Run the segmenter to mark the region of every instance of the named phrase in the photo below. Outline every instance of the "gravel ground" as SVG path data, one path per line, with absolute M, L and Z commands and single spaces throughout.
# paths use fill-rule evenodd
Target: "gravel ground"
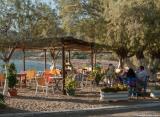
M 91 90 L 91 88 L 86 87 L 82 90 L 77 90 L 76 92 L 76 96 L 71 96 L 63 95 L 62 92 L 57 91 L 53 94 L 52 92 L 48 92 L 48 97 L 45 97 L 45 93 L 44 93 L 41 91 L 40 90 L 37 96 L 35 96 L 35 89 L 27 88 L 19 88 L 18 91 L 18 96 L 14 97 L 7 97 L 6 100 L 7 107 L 4 109 L 0 109 L 0 114 L 8 113 L 12 113 L 31 112 L 50 111 L 54 111 L 73 110 L 81 109 L 94 108 L 107 106 L 122 105 L 127 105 L 142 104 L 147 102 L 148 100 L 151 101 L 151 99 L 146 99 L 144 100 L 143 98 L 138 100 L 121 101 L 107 102 L 100 102 L 99 100 L 100 94 L 99 96 L 99 91 L 100 89 L 98 87 L 93 90 Z
M 99 88 L 93 90 L 92 92 L 90 88 L 85 88 L 82 90 L 80 90 L 76 91 L 76 96 L 72 96 L 62 95 L 62 92 L 55 92 L 54 94 L 51 92 L 47 93 L 49 94 L 48 97 L 45 97 L 45 92 L 44 94 L 41 90 L 37 97 L 33 94 L 35 94 L 35 89 L 23 88 L 22 89 L 18 89 L 18 96 L 14 97 L 7 97 L 6 100 L 7 107 L 4 109 L 0 109 L 0 114 L 9 113 L 33 112 L 48 111 L 54 111 L 73 110 L 81 109 L 94 108 L 115 105 L 130 105 L 142 103 L 142 104 L 147 102 L 149 100 L 145 99 L 144 101 L 144 99 L 124 101 L 105 102 L 103 102 L 99 101 Z
M 76 92 L 76 96 L 72 96 L 62 95 L 62 93 L 60 92 L 55 92 L 55 94 L 54 94 L 50 92 L 48 96 L 49 97 L 45 97 L 45 94 L 42 92 L 37 95 L 39 96 L 34 96 L 35 90 L 31 89 L 24 88 L 22 89 L 18 89 L 18 96 L 14 97 L 10 97 L 6 98 L 7 107 L 4 109 L 0 109 L 0 113 L 11 113 L 24 112 L 49 111 L 59 111 L 66 110 L 83 109 L 90 108 L 101 107 L 106 105 L 109 103 L 100 102 L 99 99 L 99 92 L 97 91 L 90 92 L 81 90 Z

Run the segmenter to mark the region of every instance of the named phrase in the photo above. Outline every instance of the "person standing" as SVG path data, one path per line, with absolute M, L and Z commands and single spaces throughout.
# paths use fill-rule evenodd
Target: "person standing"
M 114 85 L 115 75 L 115 68 L 113 64 L 109 64 L 108 69 L 106 73 L 106 77 L 108 81 L 109 86 L 112 87 Z
M 137 76 L 139 81 L 142 82 L 143 87 L 142 85 L 143 89 L 143 92 L 146 93 L 147 86 L 148 76 L 148 75 L 145 69 L 144 70 L 144 66 L 140 66 L 138 72 L 137 71 Z
M 131 68 L 129 68 L 129 69 L 126 76 L 127 77 L 128 89 L 128 96 L 129 98 L 133 96 L 136 96 L 136 79 L 137 81 L 136 75 L 133 69 Z

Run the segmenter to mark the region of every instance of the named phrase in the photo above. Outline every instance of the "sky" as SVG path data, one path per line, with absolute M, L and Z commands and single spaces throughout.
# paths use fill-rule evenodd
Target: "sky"
M 56 6 L 54 0 L 39 0 L 41 1 L 48 4 L 49 5 L 53 8 L 55 9 Z

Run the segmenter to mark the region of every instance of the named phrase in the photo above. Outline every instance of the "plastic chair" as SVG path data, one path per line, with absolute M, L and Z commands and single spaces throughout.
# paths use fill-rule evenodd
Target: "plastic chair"
M 42 76 L 42 77 L 46 79 L 47 82 L 52 82 L 52 79 L 50 79 L 51 73 L 51 71 L 49 70 L 45 70 Z
M 48 94 L 48 90 L 50 86 L 51 87 L 54 94 L 53 84 L 48 82 L 47 81 L 44 77 L 38 77 L 34 78 L 36 79 L 36 90 L 35 94 L 36 96 L 38 92 L 38 88 L 43 88 L 43 92 L 45 88 L 45 96 L 49 95 Z
M 5 78 L 4 74 L 0 73 L 0 86 L 2 87 L 4 83 L 5 79 Z
M 61 71 L 58 69 L 54 69 L 50 71 L 51 76 L 52 75 L 56 75 L 57 76 L 61 75 Z
M 33 81 L 34 82 L 35 81 L 36 73 L 37 73 L 35 69 L 29 69 L 31 70 L 27 70 L 26 73 L 26 78 L 28 85 L 31 85 Z

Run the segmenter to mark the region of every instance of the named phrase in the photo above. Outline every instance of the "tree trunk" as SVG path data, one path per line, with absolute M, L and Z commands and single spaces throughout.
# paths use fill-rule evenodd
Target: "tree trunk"
M 147 66 L 145 58 L 139 58 L 138 61 L 138 65 L 141 66 L 145 66 L 143 67 L 147 68 Z
M 3 95 L 7 95 L 8 93 L 8 78 L 7 80 L 8 74 L 8 62 L 5 62 L 5 81 L 3 91 Z
M 136 70 L 136 66 L 135 66 L 128 57 L 127 59 L 126 57 L 125 62 L 127 66 L 128 67 L 133 69 Z
M 56 67 L 57 60 L 56 62 L 56 60 L 58 56 L 60 53 L 60 52 L 59 50 L 56 54 L 56 51 L 54 49 L 50 49 L 50 53 L 52 58 L 52 63 L 54 66 L 55 69 Z
M 136 54 L 136 56 L 138 63 L 139 66 L 145 66 L 143 67 L 147 68 L 147 65 L 145 57 L 143 51 L 143 49 L 140 49 Z
M 124 61 L 120 56 L 118 66 L 119 69 L 123 69 L 124 67 Z
M 159 65 L 160 59 L 156 58 L 155 58 L 152 64 L 151 69 L 151 76 L 153 77 L 149 77 L 153 79 L 151 80 L 155 80 L 156 78 L 156 73 L 159 71 L 157 70 Z
M 7 49 L 9 50 L 2 51 L 0 55 L 0 59 L 4 61 L 5 63 L 5 74 L 6 76 L 3 90 L 3 95 L 7 95 L 8 93 L 8 78 L 7 80 L 8 72 L 8 64 L 11 57 L 12 56 L 17 45 L 17 43 L 14 47 L 10 48 Z

